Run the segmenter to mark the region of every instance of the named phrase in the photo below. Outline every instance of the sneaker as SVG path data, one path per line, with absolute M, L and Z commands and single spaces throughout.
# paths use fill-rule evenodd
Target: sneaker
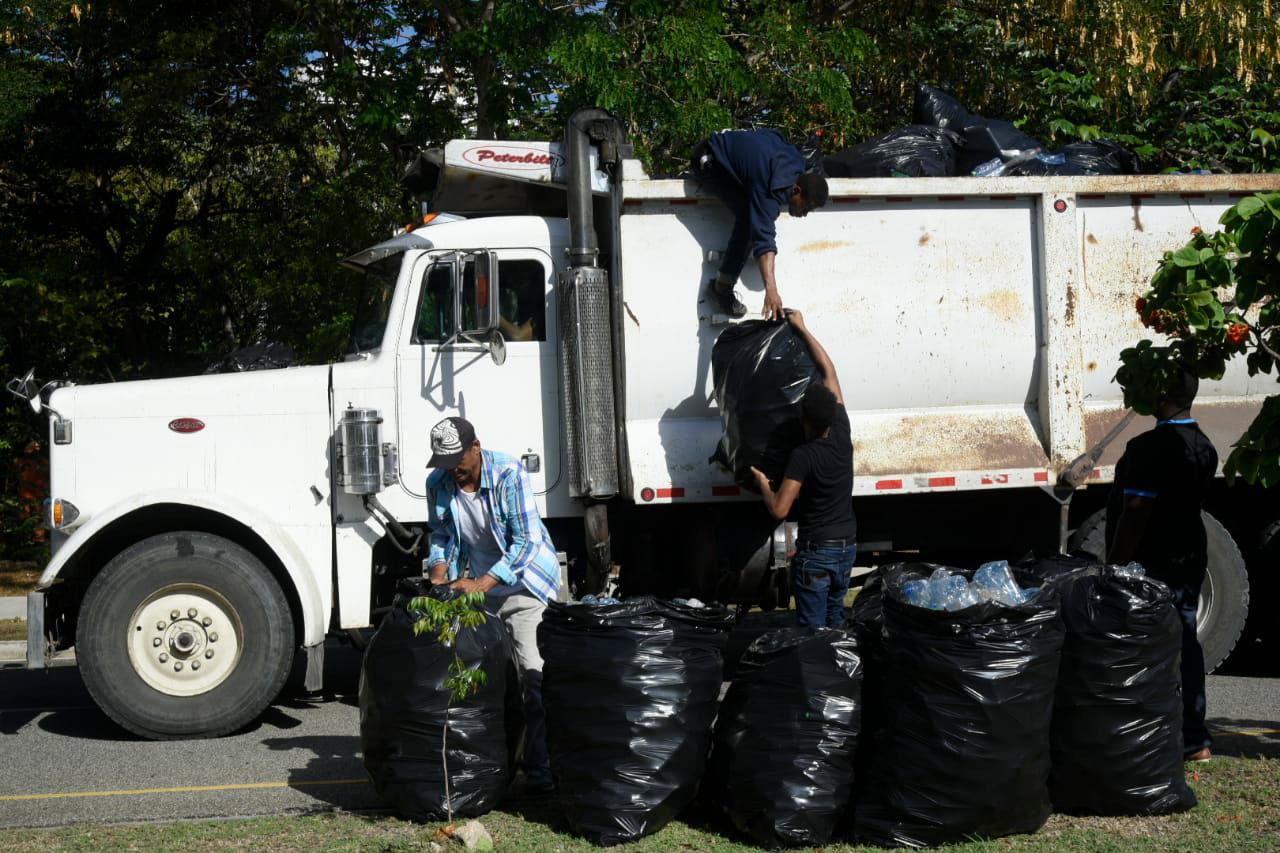
M 1190 763 L 1201 763 L 1210 761 L 1212 758 L 1211 748 L 1207 747 L 1203 747 L 1199 749 L 1188 753 L 1184 757 L 1184 761 Z
M 723 313 L 734 319 L 739 319 L 745 316 L 747 312 L 746 306 L 737 299 L 733 286 L 722 288 L 717 286 L 716 281 L 712 280 L 709 286 L 710 293 L 713 299 Z

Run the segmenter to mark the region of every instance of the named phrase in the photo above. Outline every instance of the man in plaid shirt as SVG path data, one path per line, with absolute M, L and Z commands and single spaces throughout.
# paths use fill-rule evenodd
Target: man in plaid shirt
M 545 717 L 541 702 L 542 662 L 535 635 L 548 601 L 557 594 L 560 576 L 559 564 L 551 538 L 537 511 L 527 473 L 517 458 L 482 448 L 470 421 L 452 416 L 431 428 L 432 457 L 428 466 L 435 469 L 427 479 L 431 541 L 425 567 L 433 584 L 447 583 L 463 592 L 484 592 L 487 609 L 499 615 L 514 645 L 524 696 L 526 731 L 523 767 L 529 792 L 548 792 L 552 785 L 545 740 Z

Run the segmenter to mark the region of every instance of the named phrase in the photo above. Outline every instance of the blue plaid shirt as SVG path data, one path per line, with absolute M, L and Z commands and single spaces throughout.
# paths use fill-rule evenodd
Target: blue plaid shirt
M 559 584 L 559 562 L 548 531 L 538 513 L 528 477 L 519 459 L 483 448 L 479 491 L 489 507 L 493 526 L 492 532 L 504 549 L 503 557 L 487 572 L 506 585 L 521 584 L 538 599 L 545 602 L 555 597 Z M 449 580 L 459 579 L 469 562 L 466 545 L 459 533 L 456 508 L 459 487 L 445 469 L 436 469 L 427 479 L 429 518 L 431 533 L 429 555 L 424 565 L 427 574 L 431 566 L 441 563 L 447 564 Z

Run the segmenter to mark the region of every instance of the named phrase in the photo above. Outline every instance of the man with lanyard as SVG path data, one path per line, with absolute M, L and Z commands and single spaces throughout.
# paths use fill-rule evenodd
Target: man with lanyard
M 746 315 L 746 307 L 735 297 L 734 290 L 749 251 L 758 261 L 765 290 L 764 319 L 783 319 L 783 304 L 777 289 L 774 272 L 777 249 L 775 223 L 784 204 L 792 217 L 805 217 L 811 210 L 824 206 L 829 198 L 826 179 L 814 172 L 807 172 L 804 155 L 773 129 L 757 130 L 729 130 L 716 133 L 694 148 L 691 165 L 693 174 L 728 207 L 736 219 L 718 276 L 710 284 L 711 296 L 723 313 L 735 319 Z
M 1208 761 L 1211 757 L 1211 738 L 1205 724 L 1206 707 L 1204 657 L 1195 629 L 1199 595 L 1207 567 L 1207 542 L 1201 512 L 1205 496 L 1218 467 L 1218 455 L 1189 412 L 1198 389 L 1198 378 L 1184 369 L 1157 405 L 1157 427 L 1131 440 L 1118 463 L 1107 509 L 1107 562 L 1112 564 L 1141 563 L 1149 576 L 1168 584 L 1182 622 L 1181 674 L 1184 710 L 1183 715 L 1184 756 L 1190 761 Z
M 840 627 L 844 620 L 844 603 L 856 554 L 856 522 L 852 506 L 853 464 L 851 429 L 836 371 L 826 351 L 808 330 L 800 311 L 788 310 L 787 319 L 806 345 L 824 381 L 810 384 L 801 402 L 806 442 L 791 452 L 780 487 L 775 491 L 762 471 L 752 468 L 764 502 L 775 519 L 784 520 L 794 510 L 799 527 L 795 558 L 792 564 L 792 586 L 799 625 Z
M 549 793 L 552 783 L 546 746 L 545 717 L 541 700 L 542 662 L 535 637 L 548 601 L 556 595 L 560 578 L 559 563 L 548 532 L 537 511 L 527 473 L 517 458 L 482 448 L 470 421 L 452 416 L 436 424 L 431 431 L 432 456 L 428 466 L 435 469 L 427 479 L 431 540 L 426 564 L 432 584 L 448 584 L 464 593 L 484 592 L 486 610 L 498 614 L 512 642 L 523 689 L 526 727 L 524 765 L 528 793 Z

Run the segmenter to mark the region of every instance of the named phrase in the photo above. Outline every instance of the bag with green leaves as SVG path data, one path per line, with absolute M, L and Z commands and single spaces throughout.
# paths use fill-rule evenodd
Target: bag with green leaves
M 466 596 L 417 578 L 401 581 L 394 604 L 369 643 L 364 656 L 359 685 L 361 743 L 365 766 L 378 793 L 402 818 L 430 821 L 482 815 L 497 806 L 512 777 L 505 710 L 510 647 L 500 619 L 482 610 L 483 595 Z

